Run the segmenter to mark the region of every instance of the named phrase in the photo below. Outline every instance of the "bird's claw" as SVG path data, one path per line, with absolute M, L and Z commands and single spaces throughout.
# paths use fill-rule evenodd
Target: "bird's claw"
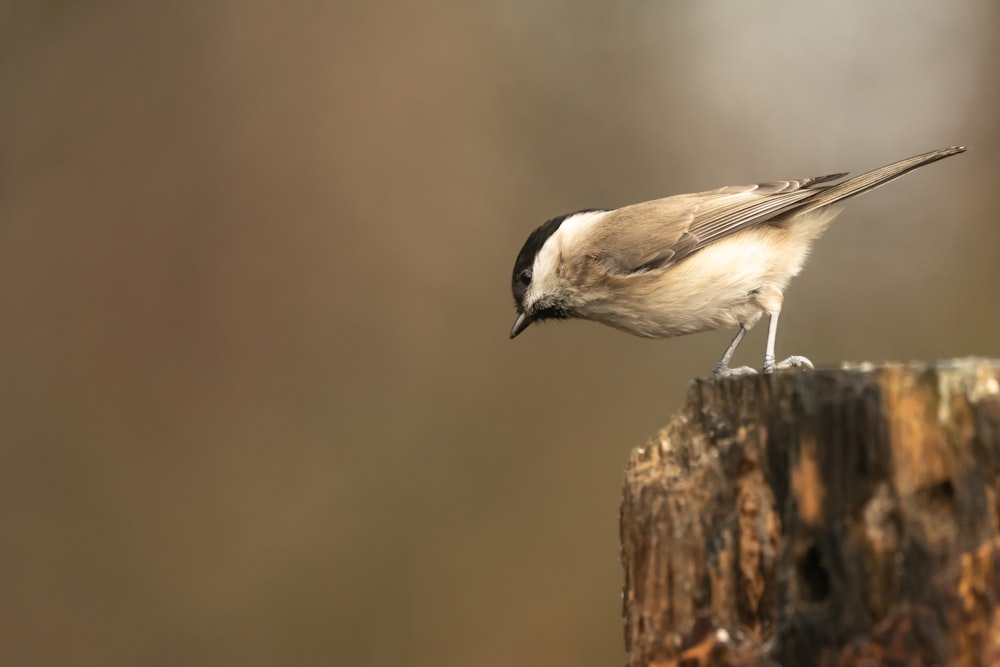
M 813 363 L 807 358 L 803 356 L 793 355 L 780 362 L 776 363 L 773 358 L 765 358 L 764 373 L 771 373 L 777 370 L 802 369 L 814 369 Z
M 744 376 L 757 374 L 756 369 L 748 366 L 743 366 L 735 368 L 731 368 L 727 366 L 716 366 L 713 371 L 713 376 L 718 378 Z

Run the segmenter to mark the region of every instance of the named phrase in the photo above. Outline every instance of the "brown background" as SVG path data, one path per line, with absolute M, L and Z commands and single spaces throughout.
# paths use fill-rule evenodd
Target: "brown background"
M 930 149 L 964 142 L 971 152 L 927 168 L 853 203 L 817 247 L 813 260 L 787 294 L 778 354 L 805 353 L 818 363 L 999 354 L 1000 300 L 1000 13 L 995 2 L 690 3 L 512 2 L 329 3 L 317 1 L 105 2 L 0 2 L 0 663 L 12 665 L 614 665 L 623 661 L 617 531 L 621 476 L 629 447 L 643 442 L 678 407 L 689 380 L 711 370 L 731 331 L 651 343 L 587 323 L 545 325 L 510 343 L 509 267 L 528 232 L 551 215 L 590 206 L 610 206 L 728 184 L 865 169 Z M 765 326 L 745 341 L 737 362 L 760 364 Z

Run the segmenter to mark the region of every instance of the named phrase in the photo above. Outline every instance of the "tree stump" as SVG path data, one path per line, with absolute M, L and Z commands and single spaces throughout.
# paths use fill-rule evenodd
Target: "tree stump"
M 863 366 L 693 382 L 683 411 L 646 446 L 632 451 L 626 474 L 621 512 L 622 559 L 625 571 L 624 610 L 628 665 L 638 667 L 739 665 L 826 666 L 867 665 L 1000 665 L 1000 360 L 970 359 L 926 364 Z

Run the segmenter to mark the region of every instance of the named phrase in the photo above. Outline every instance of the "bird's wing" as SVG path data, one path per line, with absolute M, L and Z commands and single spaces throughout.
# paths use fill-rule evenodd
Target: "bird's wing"
M 709 244 L 745 229 L 768 222 L 790 211 L 807 212 L 869 191 L 922 166 L 965 151 L 965 147 L 955 146 L 914 156 L 831 185 L 847 173 L 804 179 L 777 181 L 748 186 L 732 186 L 706 192 L 676 196 L 629 206 L 609 212 L 602 224 L 601 233 L 595 235 L 595 249 L 590 255 L 613 273 L 625 274 L 650 271 L 676 263 Z
M 610 212 L 602 223 L 602 232 L 595 240 L 593 257 L 613 273 L 625 274 L 655 270 L 678 262 L 706 245 L 737 232 L 765 222 L 806 202 L 824 189 L 813 187 L 843 177 L 845 173 L 814 178 L 778 181 L 746 186 L 730 186 L 706 192 L 675 196 L 624 207 Z

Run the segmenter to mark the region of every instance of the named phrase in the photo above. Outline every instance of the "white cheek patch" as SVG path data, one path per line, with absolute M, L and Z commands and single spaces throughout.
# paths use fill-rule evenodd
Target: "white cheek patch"
M 560 236 L 563 240 L 563 244 L 571 246 L 577 243 L 580 235 L 586 235 L 592 226 L 607 216 L 608 211 L 591 211 L 585 212 L 577 213 L 566 219 L 552 237 Z
M 608 211 L 592 211 L 575 214 L 563 221 L 557 230 L 546 241 L 536 256 L 533 265 L 533 277 L 531 286 L 528 292 L 530 302 L 534 303 L 544 296 L 558 293 L 560 280 L 557 273 L 562 256 L 567 250 L 576 247 L 593 226 L 607 215 Z

